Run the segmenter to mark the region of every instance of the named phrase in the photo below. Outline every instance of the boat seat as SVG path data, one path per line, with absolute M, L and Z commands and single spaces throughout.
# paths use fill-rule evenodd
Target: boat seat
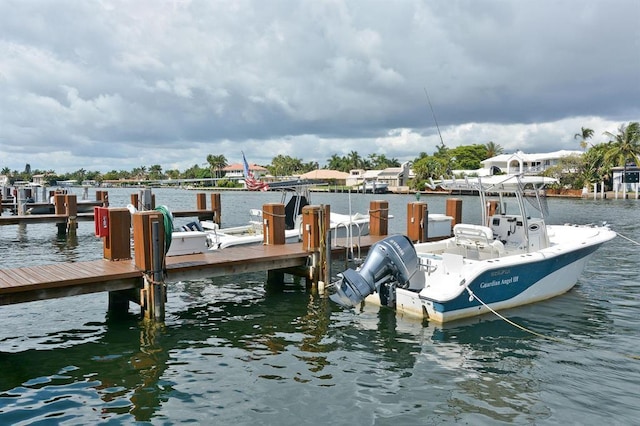
M 191 222 L 183 226 L 179 229 L 182 231 L 197 231 L 204 232 L 204 230 L 200 223 L 196 222 Z
M 493 232 L 489 227 L 469 224 L 456 224 L 453 229 L 456 244 L 482 246 L 490 246 L 493 241 Z

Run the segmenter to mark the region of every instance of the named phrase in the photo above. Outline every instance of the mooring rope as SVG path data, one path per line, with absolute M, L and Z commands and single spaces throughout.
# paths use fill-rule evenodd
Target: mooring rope
M 163 220 L 165 235 L 165 254 L 168 252 L 172 241 L 172 234 L 174 229 L 173 224 L 173 216 L 167 206 L 161 205 L 154 210 L 161 212 L 163 215 Z
M 635 241 L 632 239 L 623 235 L 620 233 L 616 231 L 616 235 L 636 245 L 640 246 L 640 242 Z
M 465 287 L 471 297 L 475 298 L 479 302 L 486 308 L 495 315 L 506 322 L 515 327 L 521 330 L 536 336 L 550 340 L 565 343 L 573 343 L 573 342 L 551 336 L 544 335 L 521 325 L 505 317 L 496 311 L 479 298 L 466 284 Z
M 492 313 L 502 320 L 515 327 L 521 330 L 541 338 L 561 343 L 563 343 L 575 346 L 584 346 L 580 343 L 565 339 L 552 336 L 545 335 L 537 332 L 521 325 L 505 317 L 499 313 L 489 306 L 476 295 L 473 292 L 466 284 L 464 288 L 468 291 L 469 295 L 477 300 Z M 638 355 L 618 353 L 614 351 L 612 352 L 635 360 L 640 360 L 640 356 Z
M 286 215 L 277 214 L 272 212 L 267 211 L 263 211 L 262 214 L 265 216 L 269 216 L 279 218 L 286 218 Z

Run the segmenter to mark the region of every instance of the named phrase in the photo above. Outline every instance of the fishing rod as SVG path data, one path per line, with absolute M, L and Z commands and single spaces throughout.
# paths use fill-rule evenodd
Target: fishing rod
M 427 91 L 425 86 L 423 87 L 429 106 L 439 135 L 441 142 L 442 146 L 445 146 L 438 124 L 432 105 Z

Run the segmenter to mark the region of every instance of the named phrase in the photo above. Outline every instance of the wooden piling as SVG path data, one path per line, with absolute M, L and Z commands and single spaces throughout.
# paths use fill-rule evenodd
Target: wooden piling
M 108 191 L 105 191 L 99 190 L 97 191 L 96 192 L 96 201 L 97 201 L 101 202 L 103 208 L 104 207 L 109 207 L 109 204 Z
M 134 206 L 136 210 L 140 210 L 139 201 L 139 197 L 137 193 L 133 193 L 131 194 L 130 195 L 130 204 Z
M 212 193 L 211 195 L 210 193 L 211 205 L 211 209 L 213 212 L 213 222 L 217 224 L 219 226 L 221 226 L 221 194 L 219 193 Z
M 127 208 L 108 208 L 108 235 L 103 238 L 103 253 L 104 259 L 112 261 L 131 259 L 130 235 L 131 223 L 131 214 Z
M 262 214 L 263 219 L 262 223 L 263 235 L 263 243 L 266 245 L 276 245 L 285 244 L 286 241 L 285 236 L 285 205 L 280 203 L 269 203 L 263 205 Z
M 199 221 L 212 220 L 211 216 L 207 210 L 207 202 L 205 193 L 196 193 L 196 209 L 199 211 L 203 211 L 203 213 L 197 216 Z
M 53 196 L 54 204 L 54 211 L 56 215 L 63 215 L 66 213 L 65 198 L 65 193 L 55 191 Z M 66 235 L 66 231 L 67 227 L 66 223 L 58 223 L 56 224 L 58 231 L 58 236 L 62 236 Z
M 462 199 L 452 198 L 446 199 L 446 215 L 453 218 L 452 223 L 452 227 L 457 224 L 462 223 Z
M 311 253 L 311 257 L 310 276 L 313 282 L 325 282 L 326 265 L 327 260 L 326 256 L 327 232 L 325 213 L 325 207 L 316 205 L 309 205 L 302 208 L 302 223 L 303 225 L 302 238 L 303 249 Z
M 206 210 L 207 208 L 206 194 L 204 193 L 197 193 L 196 196 L 196 206 L 197 210 Z
M 320 205 L 308 205 L 303 207 L 302 212 L 302 224 L 303 222 L 302 240 L 303 248 L 310 253 L 319 249 L 321 243 L 320 226 L 320 221 L 323 209 Z
M 65 214 L 67 217 L 67 231 L 71 234 L 75 234 L 78 226 L 77 219 L 77 196 L 74 194 L 65 194 Z
M 428 204 L 424 202 L 412 202 L 407 204 L 407 235 L 411 241 L 418 243 L 425 242 L 428 240 Z
M 164 226 L 162 213 L 154 210 L 149 211 L 137 212 L 133 215 L 133 223 L 135 263 L 136 267 L 144 272 L 144 287 L 140 292 L 141 309 L 145 318 L 153 320 L 164 320 L 166 291 L 163 274 L 165 252 L 164 245 Z
M 388 202 L 383 200 L 373 200 L 370 202 L 369 213 L 370 220 L 369 227 L 369 234 L 375 236 L 386 236 L 388 233 Z
M 17 192 L 17 214 L 20 215 L 25 215 L 26 213 L 26 207 L 27 193 L 25 188 L 20 188 Z

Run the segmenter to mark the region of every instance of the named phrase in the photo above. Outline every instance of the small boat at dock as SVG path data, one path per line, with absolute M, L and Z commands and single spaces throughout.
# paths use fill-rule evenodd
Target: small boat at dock
M 546 205 L 543 188 L 548 184 L 555 183 L 554 179 L 534 176 L 498 175 L 483 178 L 439 181 L 438 186 L 451 191 L 470 190 L 478 193 L 482 211 L 480 224 L 456 224 L 453 228 L 453 236 L 445 240 L 415 244 L 404 235 L 393 235 L 373 245 L 364 263 L 356 269 L 347 269 L 329 286 L 330 298 L 342 307 L 351 308 L 365 302 L 393 308 L 404 313 L 441 323 L 541 301 L 567 292 L 575 285 L 589 259 L 600 246 L 615 237 L 616 233 L 604 225 L 549 225 L 545 223 Z M 489 212 L 488 195 L 499 196 L 495 212 Z M 506 196 L 510 206 L 515 211 L 507 211 Z M 536 211 L 540 214 L 535 218 L 530 210 Z
M 262 244 L 264 239 L 262 210 L 250 208 L 248 224 L 240 226 L 221 228 L 215 222 L 206 220 L 187 224 L 172 233 L 172 241 L 167 256 L 198 253 L 210 250 L 217 250 L 239 245 Z M 311 188 L 317 186 L 317 183 L 294 181 L 290 182 L 273 183 L 268 186 L 270 191 L 276 190 L 281 192 L 281 203 L 285 205 L 285 241 L 288 243 L 302 241 L 302 209 L 309 204 Z M 332 238 L 356 238 L 369 235 L 370 215 L 358 213 L 345 214 L 330 212 L 329 228 Z

